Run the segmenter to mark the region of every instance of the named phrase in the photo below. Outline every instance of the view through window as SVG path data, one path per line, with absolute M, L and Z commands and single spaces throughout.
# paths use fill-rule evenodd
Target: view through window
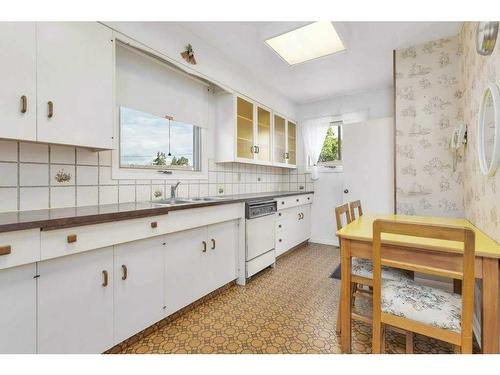
M 328 129 L 325 138 L 321 152 L 318 161 L 317 165 L 329 167 L 334 167 L 342 165 L 342 122 L 334 122 Z
M 120 106 L 120 167 L 126 168 L 175 169 L 200 171 L 200 127 L 156 116 L 128 108 Z

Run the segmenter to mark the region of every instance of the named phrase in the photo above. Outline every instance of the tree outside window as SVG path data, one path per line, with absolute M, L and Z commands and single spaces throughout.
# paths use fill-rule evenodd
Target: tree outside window
M 328 166 L 332 167 L 337 166 L 342 164 L 342 132 L 341 123 L 333 123 L 328 129 L 325 138 L 321 152 L 317 164 L 321 166 Z

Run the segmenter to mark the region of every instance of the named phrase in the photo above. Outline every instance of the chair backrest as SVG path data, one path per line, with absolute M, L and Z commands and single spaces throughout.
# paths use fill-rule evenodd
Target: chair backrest
M 363 212 L 360 199 L 349 203 L 350 207 L 351 220 L 355 220 L 356 219 L 355 210 L 357 207 L 358 211 L 358 217 L 362 216 L 363 214 Z
M 352 222 L 351 216 L 349 210 L 349 206 L 346 202 L 346 204 L 336 207 L 335 210 L 337 229 L 338 230 L 339 230 L 343 227 L 342 216 L 343 215 L 345 215 L 345 220 L 347 225 L 348 224 Z
M 462 272 L 457 271 L 440 267 L 440 274 L 455 279 L 462 278 L 462 305 L 461 328 L 461 341 L 464 346 L 472 343 L 472 327 L 474 296 L 475 272 L 475 234 L 473 230 L 463 227 L 447 226 L 376 219 L 373 224 L 373 314 L 379 316 L 381 312 L 381 266 L 384 265 L 396 266 L 391 262 L 385 262 L 381 257 L 381 237 L 382 233 L 460 242 L 464 243 L 463 254 L 463 265 Z M 428 267 L 422 267 L 415 264 L 407 263 L 400 263 L 401 267 L 415 271 L 434 274 Z M 435 251 L 441 251 L 436 248 Z

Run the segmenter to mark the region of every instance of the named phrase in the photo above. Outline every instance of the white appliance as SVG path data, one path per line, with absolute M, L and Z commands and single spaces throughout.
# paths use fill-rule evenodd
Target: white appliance
M 273 200 L 265 200 L 263 201 L 251 201 L 246 203 L 245 216 L 246 214 L 246 277 L 249 278 L 265 268 L 269 266 L 274 266 L 275 262 L 275 214 L 277 210 L 277 203 Z

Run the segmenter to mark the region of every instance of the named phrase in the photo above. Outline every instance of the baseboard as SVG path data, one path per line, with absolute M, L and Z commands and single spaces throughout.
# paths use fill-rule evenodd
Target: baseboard
M 311 238 L 309 241 L 313 243 L 336 246 L 338 247 L 339 245 L 338 239 L 325 239 L 315 238 Z

